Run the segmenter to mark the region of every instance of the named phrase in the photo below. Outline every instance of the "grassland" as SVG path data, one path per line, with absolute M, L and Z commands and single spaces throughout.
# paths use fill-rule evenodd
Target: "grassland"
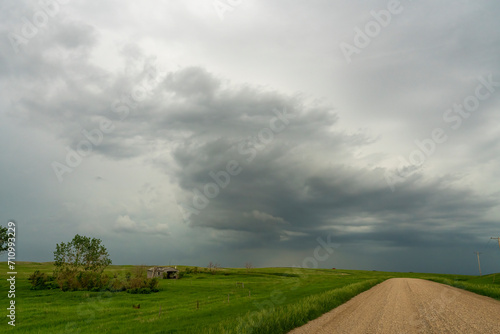
M 284 333 L 293 328 L 299 326 L 348 300 L 354 296 L 389 278 L 396 277 L 408 277 L 428 279 L 466 289 L 478 293 L 500 299 L 500 275 L 472 276 L 342 270 L 282 268 L 236 269 L 221 269 L 214 275 L 207 272 L 187 275 L 180 280 L 160 280 L 160 292 L 146 295 L 134 295 L 123 292 L 92 292 L 82 291 L 64 292 L 57 290 L 30 290 L 28 276 L 36 270 L 50 274 L 54 268 L 51 263 L 25 263 L 17 263 L 16 296 L 16 328 L 7 325 L 7 298 L 6 263 L 0 263 L 4 269 L 0 273 L 0 309 L 4 310 L 3 320 L 0 324 L 0 332 L 33 333 L 133 333 L 139 332 L 156 333 Z M 133 266 L 111 266 L 105 271 L 112 276 L 125 277 L 125 273 L 133 271 Z M 139 309 L 132 308 L 137 304 L 141 304 Z M 178 266 L 182 271 L 186 267 Z

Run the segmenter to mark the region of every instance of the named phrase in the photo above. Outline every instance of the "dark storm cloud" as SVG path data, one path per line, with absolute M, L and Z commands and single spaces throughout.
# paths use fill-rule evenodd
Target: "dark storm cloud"
M 350 166 L 353 150 L 373 143 L 374 139 L 363 133 L 345 133 L 337 128 L 338 117 L 329 105 L 310 104 L 300 95 L 291 96 L 246 85 L 230 84 L 198 66 L 161 74 L 155 67 L 153 72 L 139 49 L 130 46 L 123 52 L 135 70 L 127 76 L 110 76 L 84 61 L 60 60 L 69 58 L 33 56 L 39 67 L 60 65 L 58 71 L 48 71 L 31 84 L 17 103 L 16 116 L 49 129 L 75 149 L 83 137 L 80 131 L 96 129 L 103 118 L 113 122 L 113 130 L 104 136 L 102 144 L 94 146 L 94 152 L 115 159 L 125 159 L 144 156 L 153 149 L 171 155 L 169 159 L 150 162 L 172 177 L 185 192 L 178 195 L 181 206 L 193 206 L 197 191 L 203 193 L 206 185 L 215 181 L 209 174 L 227 170 L 227 163 L 235 160 L 241 170 L 205 207 L 189 217 L 191 226 L 240 232 L 244 232 L 250 248 L 265 242 L 279 242 L 330 229 L 341 237 L 348 233 L 351 237 L 392 244 L 406 233 L 411 235 L 409 244 L 418 242 L 429 224 L 445 227 L 451 221 L 459 223 L 467 219 L 475 219 L 495 204 L 467 191 L 447 185 L 445 180 L 430 182 L 414 177 L 395 193 L 389 191 L 384 179 L 384 169 Z M 75 23 L 72 28 L 53 35 L 45 46 L 46 51 L 61 46 L 73 53 L 78 60 L 93 44 L 97 37 L 91 28 Z M 134 222 L 121 217 L 115 227 L 118 232 L 137 228 Z M 359 231 L 349 229 L 360 216 L 371 218 Z M 80 73 L 76 79 L 72 73 Z
M 238 7 L 222 25 L 180 4 L 172 5 L 163 17 L 159 8 L 136 6 L 152 19 L 145 24 L 134 16 L 134 5 L 103 2 L 99 6 L 80 3 L 65 8 L 16 51 L 8 37 L 0 39 L 1 104 L 12 123 L 43 131 L 64 147 L 77 151 L 90 132 L 99 143 L 92 145 L 91 155 L 124 168 L 130 160 L 162 172 L 174 186 L 168 188 L 177 201 L 190 232 L 177 242 L 190 244 L 192 255 L 198 252 L 202 240 L 215 249 L 276 250 L 276 258 L 293 251 L 304 252 L 315 246 L 317 235 L 331 234 L 344 248 L 360 247 L 360 254 L 368 249 L 450 248 L 457 243 L 471 247 L 496 228 L 492 212 L 498 205 L 499 193 L 477 191 L 476 180 L 495 176 L 500 149 L 496 125 L 498 100 L 493 94 L 458 131 L 447 131 L 450 138 L 422 168 L 414 168 L 393 193 L 386 182 L 386 169 L 380 161 L 394 155 L 393 146 L 409 144 L 408 152 L 414 149 L 412 138 L 424 139 L 434 127 L 444 127 L 443 112 L 473 93 L 479 76 L 493 75 L 498 82 L 498 5 L 493 2 L 404 2 L 405 10 L 347 66 L 337 46 L 352 37 L 354 26 L 364 26 L 371 10 L 385 8 L 387 1 L 334 4 L 323 2 L 310 6 L 278 1 Z M 95 204 L 107 199 L 108 194 L 83 204 L 68 203 L 68 208 L 77 207 L 80 214 L 64 224 L 83 225 L 85 219 L 109 219 L 109 230 L 122 236 L 138 233 L 175 237 L 162 216 L 142 202 L 134 212 L 125 205 L 113 209 Z M 40 7 L 30 2 L 7 1 L 2 4 L 0 29 L 3 36 L 21 32 L 24 15 L 30 19 Z M 313 101 L 310 94 L 286 93 L 298 87 L 315 91 L 323 84 L 333 100 L 342 99 L 343 110 L 334 109 L 331 103 Z M 186 57 L 191 64 L 164 69 L 160 66 L 171 61 L 166 52 Z M 93 181 L 99 175 L 104 190 L 110 175 L 105 167 L 89 177 Z M 356 130 L 347 130 L 341 115 L 354 116 Z M 271 77 L 293 85 L 273 88 Z M 364 149 L 371 150 L 371 160 L 360 158 Z M 432 160 L 444 163 L 443 169 L 433 169 Z M 132 180 L 124 180 L 124 189 L 133 189 Z M 328 80 L 318 81 L 319 72 L 325 72 Z M 386 132 L 369 131 L 377 124 Z M 245 81 L 256 82 L 264 81 L 265 88 Z M 102 122 L 107 122 L 109 131 L 102 131 Z M 58 161 L 67 163 L 63 152 Z
M 225 170 L 228 161 L 237 161 L 242 170 L 241 174 L 232 177 L 229 184 L 199 213 L 190 216 L 192 225 L 224 230 L 244 231 L 254 233 L 256 238 L 277 241 L 289 231 L 309 232 L 330 227 L 334 231 L 350 225 L 349 218 L 368 216 L 383 222 L 382 226 L 366 224 L 376 230 L 370 240 L 393 240 L 393 233 L 384 233 L 398 226 L 413 223 L 412 236 L 431 225 L 461 224 L 467 219 L 476 219 L 486 210 L 494 206 L 496 201 L 483 199 L 464 189 L 456 189 L 448 184 L 446 178 L 429 183 L 413 178 L 396 194 L 389 192 L 383 178 L 383 169 L 373 170 L 342 166 L 351 157 L 349 151 L 358 145 L 365 145 L 371 142 L 366 136 L 348 136 L 331 130 L 336 120 L 335 114 L 325 107 L 309 109 L 297 102 L 287 102 L 286 97 L 264 93 L 262 97 L 247 88 L 245 94 L 220 91 L 218 82 L 202 69 L 188 69 L 177 75 L 179 88 L 169 82 L 170 88 L 175 91 L 177 100 L 184 100 L 190 107 L 182 106 L 183 114 L 165 112 L 158 124 L 175 124 L 175 130 L 190 135 L 174 149 L 173 157 L 179 167 L 175 173 L 181 187 L 192 194 L 183 205 L 195 206 L 188 201 L 198 196 L 195 189 L 202 193 L 207 185 L 215 182 L 209 175 Z M 273 115 L 270 111 L 286 103 L 290 113 L 290 124 L 282 132 L 275 134 L 269 143 L 259 142 L 259 132 L 265 129 Z M 287 221 L 287 226 L 259 221 L 247 213 L 256 211 Z M 205 88 L 196 90 L 196 98 L 192 99 L 193 91 L 190 87 L 193 77 L 197 77 Z M 216 108 L 220 105 L 233 106 L 228 108 Z M 232 125 L 225 128 L 221 123 Z M 245 138 L 249 133 L 253 138 Z

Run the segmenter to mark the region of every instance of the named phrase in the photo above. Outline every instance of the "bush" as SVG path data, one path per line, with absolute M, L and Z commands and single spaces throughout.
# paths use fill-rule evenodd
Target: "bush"
M 134 278 L 133 278 L 127 283 L 129 283 L 128 286 L 129 289 L 133 289 L 140 288 L 146 285 L 147 279 L 144 279 L 136 277 Z
M 129 289 L 128 288 L 127 293 L 134 294 L 149 294 L 153 291 L 151 289 L 147 288 L 135 288 L 133 289 Z M 156 292 L 158 291 L 154 291 L 152 292 Z
M 158 292 L 159 278 L 154 278 L 150 279 L 144 278 L 144 276 L 140 270 L 136 270 L 133 277 L 127 277 L 129 275 L 126 275 L 126 280 L 121 280 L 117 278 L 110 279 L 108 285 L 107 283 L 106 289 L 112 292 L 125 291 L 128 293 L 135 294 L 147 293 L 148 294 L 152 292 Z
M 133 276 L 136 278 L 146 278 L 147 272 L 147 267 L 143 265 L 139 266 L 136 266 L 133 271 Z
M 74 271 L 66 269 L 64 269 L 59 271 L 55 271 L 54 276 L 60 289 L 63 291 L 73 290 L 77 289 L 78 283 L 76 276 L 77 273 Z
M 88 290 L 92 290 L 94 288 L 98 288 L 98 289 L 102 287 L 101 275 L 99 273 L 84 271 L 83 272 L 79 272 L 76 276 L 77 281 L 78 283 L 77 288 L 82 289 Z
M 56 283 L 53 277 L 48 277 L 38 271 L 33 274 L 33 286 L 40 286 L 32 289 L 53 288 L 59 288 L 64 291 L 86 290 L 95 292 L 105 290 L 113 292 L 126 291 L 133 294 L 140 293 L 148 294 L 152 292 L 158 292 L 159 278 L 150 279 L 146 278 L 144 267 L 136 267 L 133 275 L 129 272 L 125 274 L 125 280 L 118 275 L 99 273 L 88 271 L 79 272 L 68 270 L 63 270 L 57 271 Z M 39 281 L 43 283 L 36 283 Z
M 58 285 L 62 291 L 74 291 L 77 289 L 73 287 L 72 287 L 71 283 L 68 281 L 61 281 Z
M 159 280 L 157 278 L 156 278 L 149 279 L 149 282 L 147 282 L 147 287 L 152 290 L 157 288 L 159 284 Z
M 37 269 L 34 273 L 29 276 L 28 280 L 30 280 L 32 286 L 31 288 L 32 290 L 36 290 L 51 289 L 54 285 L 53 279 L 54 280 L 52 276 L 49 276 L 44 273 L 42 273 L 38 270 Z
M 116 278 L 113 278 L 109 283 L 107 289 L 112 292 L 125 291 L 126 289 L 126 283 L 123 282 Z
M 46 289 L 59 289 L 59 285 L 54 281 L 52 276 L 49 276 L 50 279 L 48 283 L 47 281 L 45 285 L 46 287 Z

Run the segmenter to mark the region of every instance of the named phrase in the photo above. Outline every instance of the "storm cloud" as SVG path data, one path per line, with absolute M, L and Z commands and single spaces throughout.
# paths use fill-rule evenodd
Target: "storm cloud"
M 389 6 L 387 1 L 326 3 L 246 2 L 221 15 L 212 5 L 193 1 L 164 4 L 103 1 L 99 6 L 76 1 L 52 3 L 51 8 L 29 1 L 5 1 L 0 11 L 0 100 L 1 158 L 0 225 L 15 218 L 20 226 L 20 252 L 24 260 L 49 261 L 56 242 L 69 240 L 76 232 L 100 237 L 108 247 L 115 263 L 174 263 L 204 266 L 211 260 L 226 266 L 242 266 L 246 261 L 258 266 L 301 266 L 318 245 L 318 238 L 331 240 L 340 246 L 319 267 L 475 273 L 473 251 L 483 250 L 485 271 L 498 271 L 499 252 L 489 238 L 498 235 L 500 147 L 498 112 L 500 92 L 498 6 L 495 2 L 400 1 L 401 11 L 374 36 L 348 60 L 340 47 L 344 42 L 356 46 L 356 35 Z

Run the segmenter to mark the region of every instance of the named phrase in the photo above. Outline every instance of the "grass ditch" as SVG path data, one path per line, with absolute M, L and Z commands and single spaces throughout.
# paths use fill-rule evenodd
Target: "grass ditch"
M 478 278 L 470 280 L 448 278 L 438 277 L 429 278 L 429 280 L 465 290 L 481 295 L 493 298 L 500 301 L 500 275 L 495 275 L 491 274 L 493 275 L 488 275 Z
M 313 320 L 336 307 L 346 302 L 357 295 L 369 289 L 385 280 L 379 278 L 351 284 L 342 287 L 304 298 L 293 304 L 269 308 L 258 311 L 248 312 L 244 317 L 231 321 L 230 323 L 222 324 L 214 328 L 205 329 L 199 328 L 200 332 L 212 334 L 218 333 L 237 334 L 271 334 L 286 333 L 295 328 L 306 324 L 308 321 Z

